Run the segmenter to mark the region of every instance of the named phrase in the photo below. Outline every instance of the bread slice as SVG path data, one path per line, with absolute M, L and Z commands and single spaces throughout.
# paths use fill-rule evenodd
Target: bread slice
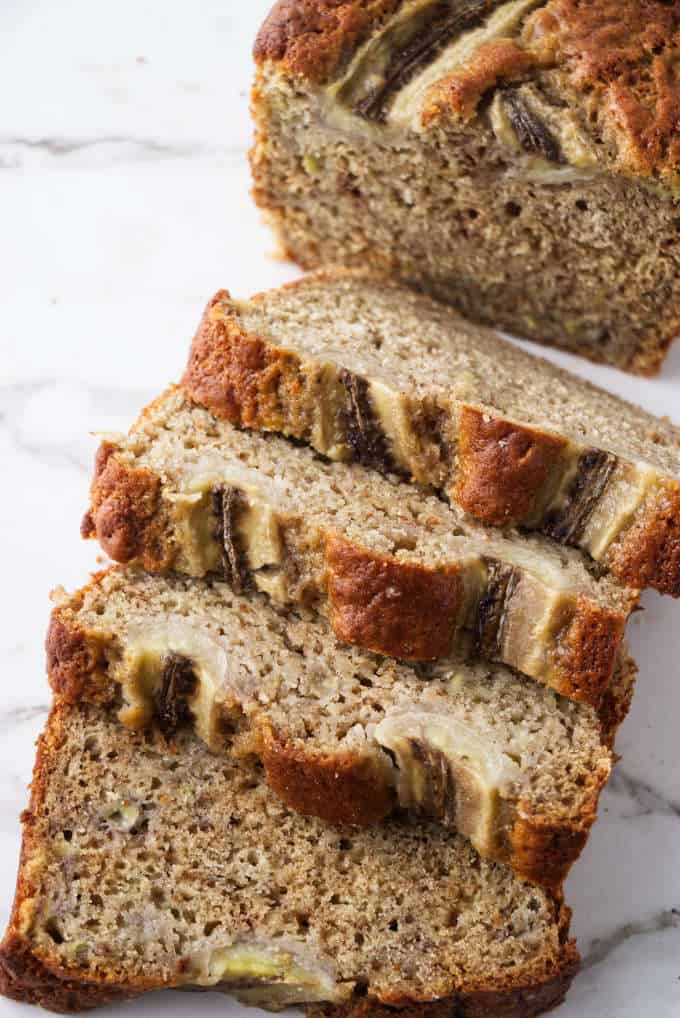
M 259 588 L 281 603 L 304 603 L 327 613 L 338 639 L 397 658 L 431 661 L 462 650 L 510 665 L 570 697 L 598 706 L 610 681 L 628 615 L 638 595 L 607 577 L 591 577 L 580 554 L 538 537 L 502 536 L 469 520 L 460 509 L 360 465 L 329 462 L 277 436 L 239 430 L 188 400 L 179 389 L 172 389 L 146 410 L 128 438 L 105 442 L 100 451 L 84 533 L 97 535 L 106 551 L 117 561 L 137 562 L 152 571 L 173 569 L 196 577 L 221 573 L 236 589 Z
M 567 934 L 569 914 L 557 898 L 514 877 L 506 867 L 482 860 L 463 838 L 433 826 L 390 823 L 365 830 L 334 828 L 290 812 L 270 795 L 256 770 L 245 769 L 210 751 L 187 731 L 178 734 L 173 753 L 142 734 L 128 731 L 101 707 L 56 706 L 40 741 L 29 810 L 24 814 L 24 840 L 14 910 L 0 952 L 0 986 L 6 995 L 61 1011 L 73 1011 L 166 986 L 226 990 L 244 1002 L 274 1009 L 301 1003 L 320 1018 L 386 1017 L 396 1005 L 424 1018 L 453 1013 L 470 1018 L 491 1014 L 534 1016 L 562 1000 L 577 964 L 577 953 Z
M 278 0 L 254 46 L 258 69 L 252 103 L 257 135 L 251 158 L 257 201 L 273 225 L 286 252 L 306 268 L 333 265 L 370 266 L 397 275 L 458 306 L 470 318 L 643 375 L 658 371 L 672 338 L 680 333 L 680 267 L 677 238 L 680 155 L 676 118 L 678 86 L 669 69 L 680 41 L 680 5 L 664 0 L 408 0 Z
M 361 273 L 334 271 L 302 280 L 244 302 L 234 301 L 223 290 L 211 301 L 195 339 L 182 386 L 192 399 L 233 423 L 257 429 L 278 431 L 308 443 L 331 459 L 352 460 L 432 486 L 482 522 L 503 527 L 514 525 L 546 534 L 558 542 L 579 546 L 604 568 L 632 587 L 650 587 L 680 597 L 680 429 L 464 321 L 452 311 L 389 280 Z
M 629 706 L 636 667 L 624 654 L 600 715 L 502 667 L 450 660 L 419 669 L 338 644 L 325 620 L 294 610 L 276 610 L 265 597 L 238 595 L 223 583 L 153 576 L 118 568 L 103 574 L 73 596 L 61 595 L 54 609 L 47 642 L 49 676 L 56 695 L 71 701 L 85 700 L 114 704 L 121 722 L 134 729 L 154 728 L 171 740 L 182 724 L 190 724 L 212 750 L 256 757 L 264 763 L 267 781 L 290 807 L 332 822 L 366 825 L 380 821 L 397 807 L 410 809 L 465 834 L 482 855 L 505 861 L 521 876 L 547 886 L 558 886 L 580 853 L 595 817 L 599 793 L 611 773 L 613 737 Z

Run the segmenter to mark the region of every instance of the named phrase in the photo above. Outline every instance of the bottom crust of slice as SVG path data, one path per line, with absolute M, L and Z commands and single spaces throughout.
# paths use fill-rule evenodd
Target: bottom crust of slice
M 564 965 L 559 973 L 545 982 L 500 992 L 491 990 L 453 996 L 437 1000 L 423 1001 L 402 999 L 387 1003 L 359 996 L 342 1005 L 306 1005 L 303 1009 L 310 1018 L 430 1018 L 534 1018 L 562 1003 L 578 968 L 578 960 L 574 948 L 571 953 L 566 951 Z M 56 1013 L 77 1013 L 115 1002 L 131 999 L 144 993 L 143 989 L 96 984 L 57 975 L 33 956 L 27 943 L 13 933 L 8 933 L 0 947 L 0 994 L 21 1003 L 34 1004 Z
M 58 1013 L 75 1013 L 136 996 L 139 991 L 112 986 L 84 982 L 80 979 L 71 979 L 55 974 L 40 960 L 33 955 L 29 943 L 10 928 L 0 947 L 0 994 L 18 1002 L 33 1004 Z

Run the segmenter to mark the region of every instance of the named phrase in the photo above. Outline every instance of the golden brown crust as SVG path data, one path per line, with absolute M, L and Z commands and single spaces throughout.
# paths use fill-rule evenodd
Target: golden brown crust
M 610 683 L 616 663 L 618 650 L 622 642 L 627 618 L 624 614 L 598 607 L 583 597 L 579 597 L 565 609 L 561 630 L 556 638 L 556 648 L 553 658 L 555 681 L 550 684 L 559 692 L 571 699 L 586 703 L 599 708 L 604 694 Z
M 579 857 L 587 841 L 590 829 L 596 818 L 597 799 L 599 795 L 599 788 L 590 809 L 571 827 L 564 822 L 558 824 L 552 823 L 546 818 L 533 815 L 518 816 L 510 835 L 509 863 L 517 874 L 525 879 L 556 891 L 561 887 L 572 865 Z
M 501 82 L 512 81 L 525 76 L 536 67 L 536 58 L 512 39 L 497 39 L 480 45 L 467 62 L 454 72 L 434 83 L 427 93 L 421 119 L 426 126 L 432 123 L 445 111 L 452 112 L 464 121 L 472 119 L 483 96 Z
M 524 34 L 524 40 L 545 67 L 556 67 L 565 72 L 569 86 L 586 98 L 587 109 L 617 141 L 620 162 L 633 172 L 644 176 L 655 172 L 666 177 L 677 177 L 680 166 L 680 76 L 677 70 L 677 53 L 680 46 L 680 5 L 664 0 L 551 0 L 529 19 Z
M 264 737 L 261 753 L 268 784 L 284 802 L 298 813 L 317 816 L 330 823 L 366 826 L 379 822 L 392 811 L 395 805 L 395 795 L 392 787 L 371 760 L 357 753 L 307 753 L 303 747 L 278 738 L 275 733 L 271 732 Z
M 375 553 L 348 541 L 338 535 L 330 534 L 326 542 L 326 555 L 331 624 L 338 639 L 386 655 L 407 660 L 433 660 L 448 655 L 464 606 L 464 591 L 458 565 L 435 570 Z
M 91 505 L 83 520 L 80 533 L 87 538 L 96 536 L 106 553 L 117 562 L 124 562 L 139 558 L 146 569 L 155 570 L 169 567 L 172 557 L 165 531 L 165 524 L 160 495 L 160 479 L 149 469 L 135 468 L 121 461 L 115 454 L 115 445 L 105 441 L 98 450 L 95 463 L 95 474 L 91 488 Z
M 283 431 L 301 438 L 307 435 L 309 413 L 304 406 L 304 381 L 299 370 L 300 360 L 295 354 L 266 343 L 258 336 L 245 331 L 226 291 L 220 291 L 209 302 L 192 344 L 181 386 L 190 399 L 233 424 L 244 427 Z M 284 390 L 287 396 L 286 407 L 282 406 L 281 395 Z
M 259 31 L 254 48 L 256 62 L 279 61 L 284 69 L 318 83 L 329 80 L 341 69 L 371 30 L 400 6 L 402 0 L 278 0 Z
M 536 509 L 536 505 L 553 471 L 560 463 L 563 450 L 569 445 L 566 439 L 526 426 L 503 420 L 492 419 L 476 408 L 466 405 L 461 411 L 459 425 L 458 470 L 454 495 L 457 503 L 467 512 L 485 522 L 496 525 L 519 524 Z
M 57 607 L 52 611 L 45 644 L 48 678 L 55 694 L 69 703 L 82 698 L 99 702 L 106 696 L 105 690 L 106 684 L 98 680 L 98 674 L 106 668 L 105 649 L 106 639 L 84 631 L 69 617 L 70 613 Z
M 622 582 L 637 588 L 652 587 L 665 594 L 680 598 L 680 482 L 665 482 L 656 491 L 651 505 L 647 507 L 639 519 L 623 533 L 610 549 L 605 560 L 606 565 Z

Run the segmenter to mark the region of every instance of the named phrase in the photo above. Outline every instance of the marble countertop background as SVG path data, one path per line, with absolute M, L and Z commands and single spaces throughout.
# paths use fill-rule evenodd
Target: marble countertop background
M 269 0 L 119 1 L 113 5 L 80 0 L 5 0 L 0 7 L 0 454 L 2 485 L 0 519 L 2 688 L 0 694 L 0 924 L 4 925 L 11 903 L 19 844 L 18 814 L 26 802 L 35 739 L 47 715 L 49 694 L 44 675 L 43 641 L 52 586 L 80 586 L 97 563 L 96 548 L 78 538 L 95 444 L 91 431 L 126 430 L 140 407 L 179 374 L 204 302 L 220 286 L 241 297 L 295 277 L 295 268 L 276 259 L 272 240 L 250 201 L 248 177 L 250 46 Z M 680 1007 L 680 607 L 649 594 L 631 625 L 630 640 L 641 670 L 636 701 L 619 739 L 620 762 L 602 799 L 599 822 L 566 887 L 585 964 L 560 1018 L 678 1018 Z M 680 423 L 680 350 L 677 343 L 661 380 L 641 381 L 555 354 L 553 359 Z M 110 1014 L 243 1015 L 242 1009 L 224 996 L 166 994 L 108 1010 Z M 0 999 L 0 1018 L 29 1014 L 29 1008 Z

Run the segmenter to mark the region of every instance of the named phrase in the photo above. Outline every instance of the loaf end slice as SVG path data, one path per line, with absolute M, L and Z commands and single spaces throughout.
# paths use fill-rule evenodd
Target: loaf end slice
M 346 4 L 315 17 L 306 1 L 276 5 L 256 43 L 257 74 L 251 102 L 257 133 L 251 157 L 256 199 L 274 227 L 284 250 L 306 268 L 335 265 L 375 268 L 399 276 L 460 308 L 469 318 L 630 371 L 651 374 L 659 370 L 672 338 L 680 333 L 680 276 L 675 255 L 680 157 L 674 113 L 678 103 L 678 85 L 667 70 L 680 39 L 678 7 L 660 0 L 630 0 L 624 5 L 605 0 L 504 0 L 405 2 L 362 7 L 347 17 Z
M 230 766 L 186 732 L 171 755 L 141 735 L 125 730 L 100 707 L 56 705 L 39 745 L 29 808 L 23 816 L 24 838 L 14 909 L 0 952 L 1 989 L 15 999 L 69 1012 L 166 986 L 228 991 L 244 1002 L 275 1009 L 298 1003 L 330 1016 L 362 1015 L 398 1005 L 423 1017 L 453 1011 L 471 1018 L 492 1002 L 509 1015 L 534 1016 L 561 1001 L 577 966 L 577 952 L 568 935 L 569 912 L 556 898 L 517 879 L 500 864 L 484 862 L 460 837 L 430 827 L 387 824 L 369 831 L 337 830 L 290 813 L 268 795 L 256 770 Z
M 236 590 L 260 589 L 278 603 L 310 606 L 328 617 L 338 638 L 381 654 L 414 661 L 432 661 L 454 652 L 504 662 L 571 698 L 599 706 L 611 679 L 627 619 L 639 594 L 606 576 L 592 575 L 582 554 L 535 535 L 502 534 L 475 523 L 459 509 L 416 487 L 357 464 L 331 462 L 276 435 L 240 430 L 189 400 L 177 387 L 148 407 L 128 437 L 106 443 L 83 532 L 99 538 L 105 550 L 119 560 L 157 569 L 159 565 L 193 576 L 221 575 Z M 157 511 L 149 520 L 146 499 L 129 497 L 140 475 L 154 478 Z M 139 534 L 150 533 L 148 553 L 145 538 L 131 550 Z
M 155 732 L 172 744 L 176 731 L 190 726 L 214 752 L 263 762 L 267 783 L 292 809 L 332 822 L 368 826 L 401 808 L 463 833 L 483 856 L 507 862 L 520 876 L 547 887 L 559 887 L 584 845 L 595 817 L 600 791 L 611 773 L 614 733 L 628 711 L 635 672 L 633 661 L 622 654 L 606 703 L 598 714 L 502 667 L 451 659 L 419 669 L 336 643 L 331 629 L 321 617 L 292 609 L 278 610 L 262 595 L 239 596 L 223 583 L 150 576 L 117 568 L 74 595 L 58 594 L 47 639 L 48 674 L 55 693 L 63 699 L 112 705 L 121 723 L 135 730 Z
M 240 427 L 276 431 L 305 442 L 330 459 L 359 462 L 384 473 L 394 473 L 437 490 L 482 522 L 505 528 L 517 526 L 545 534 L 560 543 L 579 547 L 631 587 L 650 587 L 680 597 L 680 429 L 470 324 L 452 311 L 390 280 L 363 273 L 335 270 L 304 279 L 246 301 L 235 301 L 223 290 L 209 304 L 195 338 L 182 384 L 189 398 Z

